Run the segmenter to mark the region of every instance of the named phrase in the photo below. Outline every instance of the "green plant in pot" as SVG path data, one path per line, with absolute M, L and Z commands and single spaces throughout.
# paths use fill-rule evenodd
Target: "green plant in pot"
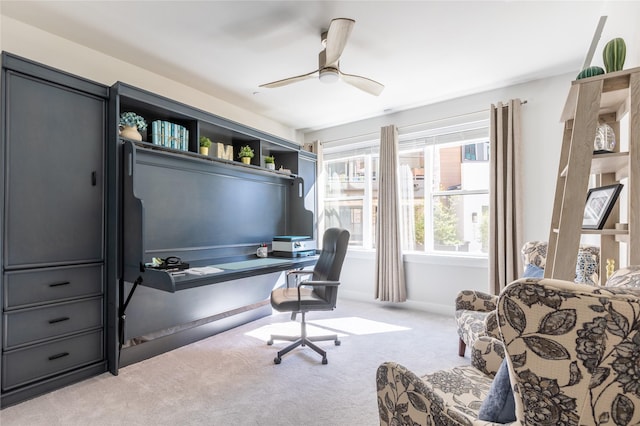
M 144 118 L 133 112 L 125 112 L 121 114 L 119 124 L 120 128 L 120 136 L 124 138 L 140 141 L 142 141 L 142 136 L 139 131 L 143 131 L 147 129 L 147 124 Z
M 199 152 L 200 154 L 208 156 L 209 152 L 209 147 L 211 146 L 212 142 L 209 138 L 205 136 L 201 136 L 199 139 Z
M 265 156 L 264 159 L 266 169 L 275 170 L 275 160 L 274 156 Z
M 250 164 L 251 160 L 254 156 L 254 151 L 250 146 L 246 145 L 241 147 L 238 156 L 244 164 Z

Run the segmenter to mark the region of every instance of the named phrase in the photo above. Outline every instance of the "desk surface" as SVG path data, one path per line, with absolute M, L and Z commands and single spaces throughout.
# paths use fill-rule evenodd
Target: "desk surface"
M 292 259 L 286 258 L 280 258 L 272 257 L 270 258 L 259 258 L 241 261 L 238 261 L 226 263 L 209 265 L 210 266 L 218 268 L 225 270 L 236 270 L 276 265 L 291 264 Z
M 191 288 L 263 274 L 278 272 L 310 266 L 316 263 L 318 256 L 306 256 L 308 257 L 290 258 L 270 257 L 266 258 L 232 259 L 225 261 L 218 259 L 202 260 L 190 263 L 192 267 L 211 267 L 221 269 L 221 271 L 203 275 L 196 275 L 185 273 L 173 274 L 163 270 L 148 268 L 139 274 L 142 279 L 141 285 L 169 292 L 174 292 Z

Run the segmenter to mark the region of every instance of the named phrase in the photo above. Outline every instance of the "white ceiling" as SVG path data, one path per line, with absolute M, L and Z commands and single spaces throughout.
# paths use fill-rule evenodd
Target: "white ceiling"
M 304 132 L 322 128 L 567 72 L 580 72 L 600 16 L 607 15 L 608 19 L 592 65 L 602 65 L 601 52 L 605 42 L 614 37 L 625 37 L 628 50 L 626 68 L 639 65 L 640 49 L 640 2 L 591 1 L 200 1 L 2 1 L 2 14 L 165 76 Z M 314 79 L 275 89 L 260 89 L 259 84 L 317 70 L 321 33 L 335 17 L 353 18 L 356 22 L 340 62 L 342 72 L 363 75 L 387 86 L 378 98 L 342 83 L 326 84 Z

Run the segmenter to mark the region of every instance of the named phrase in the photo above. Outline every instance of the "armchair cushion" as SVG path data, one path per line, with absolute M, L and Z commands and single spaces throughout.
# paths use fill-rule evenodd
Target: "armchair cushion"
M 515 412 L 515 402 L 509 376 L 507 361 L 504 358 L 495 376 L 487 396 L 481 406 L 478 415 L 479 419 L 493 422 L 504 423 L 516 421 Z
M 402 365 L 392 362 L 385 362 L 378 367 L 376 378 L 380 425 L 470 425 L 476 423 L 479 409 L 487 395 L 493 379 L 481 373 L 471 366 L 463 366 L 436 372 L 421 378 Z

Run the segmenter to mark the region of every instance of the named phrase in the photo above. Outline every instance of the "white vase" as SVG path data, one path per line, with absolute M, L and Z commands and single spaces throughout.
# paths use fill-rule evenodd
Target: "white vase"
M 265 163 L 266 168 L 270 170 L 275 170 L 275 163 Z
M 138 141 L 142 141 L 142 136 L 139 132 L 135 126 L 123 126 L 123 127 L 120 132 L 120 136 L 124 138 L 125 138 Z

